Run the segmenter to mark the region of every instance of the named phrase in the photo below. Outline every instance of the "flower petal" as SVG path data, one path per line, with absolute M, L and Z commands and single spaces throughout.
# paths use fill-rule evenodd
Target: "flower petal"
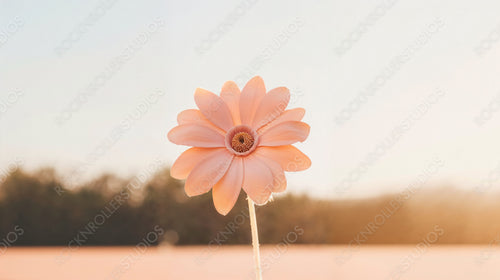
M 207 126 L 198 124 L 183 124 L 185 125 L 180 125 L 170 130 L 168 134 L 168 139 L 172 142 L 179 145 L 184 145 L 189 146 L 210 148 L 211 147 L 226 147 L 224 142 L 225 138 L 222 134 L 211 128 Z
M 239 157 L 235 157 L 232 162 L 229 168 L 224 176 L 213 188 L 212 193 L 214 205 L 218 212 L 223 215 L 227 215 L 234 206 L 237 200 L 241 190 L 243 181 L 244 172 L 243 167 L 243 158 Z
M 297 171 L 301 171 L 307 169 L 311 166 L 311 160 L 307 156 L 294 146 L 290 145 L 284 145 L 286 146 L 270 147 L 266 147 L 262 146 L 257 148 L 254 153 L 257 155 L 268 158 L 276 162 L 281 166 L 284 171 L 292 172 Z
M 229 167 L 234 156 L 226 149 L 219 149 L 216 153 L 196 165 L 187 178 L 185 185 L 185 191 L 188 196 L 193 196 L 202 194 L 207 192 L 224 176 Z
M 183 152 L 177 159 L 174 163 L 171 168 L 170 173 L 172 177 L 181 180 L 186 179 L 195 166 L 207 158 L 215 154 L 221 149 L 226 149 L 224 148 L 203 148 L 193 147 Z
M 272 192 L 273 174 L 264 162 L 260 160 L 254 155 L 251 155 L 244 158 L 244 173 L 243 188 L 249 197 L 257 204 L 263 204 L 267 202 Z
M 257 129 L 269 123 L 281 115 L 288 105 L 290 98 L 290 94 L 289 90 L 285 87 L 279 87 L 269 91 L 263 98 L 259 106 L 256 111 L 253 121 L 253 128 Z
M 260 136 L 260 145 L 265 146 L 278 146 L 292 144 L 299 141 L 302 142 L 308 137 L 310 129 L 309 125 L 305 123 L 297 121 L 287 121 L 274 126 L 270 128 L 263 132 Z
M 239 87 L 237 86 L 235 82 L 231 81 L 227 81 L 223 86 L 221 92 L 221 97 L 226 103 L 231 113 L 233 120 L 234 125 L 240 125 L 241 123 L 239 104 L 240 102 L 240 95 L 241 95 Z
M 226 131 L 233 127 L 233 123 L 231 114 L 226 104 L 222 98 L 211 92 L 200 88 L 197 88 L 194 95 L 195 101 L 201 112 L 208 120 L 218 127 Z
M 177 119 L 179 125 L 188 124 L 197 124 L 209 127 L 223 135 L 225 135 L 225 131 L 224 131 L 216 126 L 211 122 L 202 114 L 200 110 L 194 109 L 188 109 L 183 111 L 178 114 Z
M 177 117 L 177 121 L 179 125 L 191 123 L 200 121 L 205 120 L 207 120 L 203 115 L 200 110 L 194 109 L 188 109 L 179 113 Z
M 287 183 L 285 174 L 284 173 L 283 169 L 280 164 L 269 158 L 260 154 L 256 153 L 256 157 L 267 165 L 273 176 L 273 179 L 271 187 L 272 192 L 282 192 L 286 190 Z
M 239 103 L 241 120 L 242 124 L 251 126 L 256 111 L 260 104 L 262 99 L 265 95 L 266 92 L 264 83 L 261 77 L 257 76 L 253 78 L 246 84 L 241 93 L 240 104 Z
M 303 118 L 305 114 L 305 110 L 302 108 L 295 108 L 293 109 L 287 110 L 285 111 L 273 121 L 262 127 L 257 131 L 260 133 L 262 133 L 266 130 L 274 126 L 283 122 L 290 121 L 301 121 Z

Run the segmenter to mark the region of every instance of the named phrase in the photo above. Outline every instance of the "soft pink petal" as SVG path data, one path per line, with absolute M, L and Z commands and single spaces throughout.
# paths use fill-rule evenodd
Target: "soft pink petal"
M 219 96 L 209 91 L 199 88 L 195 92 L 195 101 L 201 112 L 208 120 L 218 127 L 226 131 L 233 127 L 233 123 L 231 114 L 226 104 L 223 99 Z
M 282 192 L 286 190 L 287 183 L 285 175 L 283 169 L 280 165 L 280 164 L 269 158 L 256 153 L 256 157 L 258 158 L 267 165 L 273 176 L 273 180 L 271 188 L 272 192 Z
M 292 144 L 299 141 L 302 142 L 308 137 L 310 129 L 309 125 L 305 123 L 297 121 L 287 121 L 274 126 L 263 132 L 260 136 L 260 146 L 278 146 Z
M 231 113 L 233 120 L 234 125 L 240 125 L 241 123 L 239 104 L 240 99 L 240 95 L 241 95 L 239 87 L 237 86 L 235 82 L 231 81 L 227 81 L 223 86 L 221 92 L 221 97 L 226 103 Z
M 224 131 L 216 126 L 211 122 L 202 114 L 200 110 L 194 109 L 188 109 L 183 111 L 178 114 L 177 119 L 179 125 L 190 124 L 197 124 L 209 127 L 219 132 L 220 134 L 225 135 L 225 131 Z
M 187 178 L 185 185 L 185 191 L 188 196 L 193 196 L 202 194 L 207 192 L 224 176 L 229 167 L 234 156 L 226 149 L 219 149 L 216 153 L 200 162 L 198 165 L 196 165 Z
M 214 205 L 218 212 L 223 215 L 227 215 L 234 206 L 237 200 L 242 187 L 243 179 L 243 158 L 235 156 L 229 168 L 224 176 L 213 188 L 212 192 Z
M 265 95 L 266 91 L 264 83 L 261 77 L 257 76 L 253 78 L 246 84 L 241 93 L 240 104 L 239 103 L 241 120 L 242 124 L 251 126 L 253 121 L 254 116 L 256 111 L 259 106 L 262 99 Z
M 268 92 L 263 98 L 259 106 L 256 111 L 253 121 L 253 128 L 257 129 L 269 123 L 281 115 L 288 105 L 290 99 L 290 95 L 289 90 L 285 87 L 278 87 Z
M 184 145 L 189 146 L 210 148 L 211 147 L 225 147 L 224 139 L 225 139 L 224 135 L 213 129 L 207 126 L 202 125 L 198 124 L 186 124 L 175 127 L 169 131 L 168 135 L 168 139 L 172 142 L 179 145 Z
M 188 109 L 179 113 L 177 117 L 177 121 L 179 125 L 185 124 L 202 121 L 208 120 L 204 117 L 200 110 L 194 109 Z
M 217 153 L 221 149 L 226 149 L 224 148 L 203 148 L 193 147 L 183 152 L 177 159 L 174 163 L 171 168 L 170 173 L 172 177 L 181 180 L 187 178 L 189 174 L 197 164 L 209 157 Z
M 262 127 L 258 130 L 259 133 L 263 133 L 266 130 L 274 126 L 283 122 L 290 121 L 301 121 L 305 114 L 305 110 L 302 108 L 295 108 L 288 110 L 284 111 L 281 115 L 274 120 L 268 124 Z
M 265 163 L 257 158 L 255 155 L 251 155 L 244 158 L 244 175 L 243 188 L 249 197 L 257 204 L 263 204 L 267 202 L 272 192 L 273 180 L 273 174 Z
M 268 158 L 276 162 L 281 166 L 284 171 L 294 172 L 295 171 L 301 171 L 307 169 L 311 166 L 311 160 L 297 148 L 291 145 L 284 145 L 286 146 L 270 147 L 258 147 L 254 153 L 260 156 Z

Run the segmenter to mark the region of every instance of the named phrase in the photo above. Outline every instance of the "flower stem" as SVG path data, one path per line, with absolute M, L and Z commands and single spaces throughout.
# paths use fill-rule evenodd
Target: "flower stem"
M 255 209 L 254 203 L 250 197 L 247 197 L 249 210 L 251 228 L 252 238 L 253 253 L 254 257 L 255 267 L 256 280 L 262 280 L 262 274 L 260 260 L 259 242 L 258 235 L 258 231 L 256 218 Z

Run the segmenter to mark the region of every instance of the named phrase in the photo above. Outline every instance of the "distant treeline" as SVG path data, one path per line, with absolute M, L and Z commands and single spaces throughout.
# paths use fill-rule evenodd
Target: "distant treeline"
M 170 178 L 168 169 L 158 173 L 144 184 L 138 184 L 133 180 L 124 180 L 112 175 L 105 175 L 71 190 L 67 189 L 53 170 L 47 169 L 32 173 L 28 173 L 18 170 L 8 176 L 0 186 L 0 246 L 33 245 L 134 245 L 141 241 L 151 232 L 161 232 L 160 241 L 153 240 L 153 245 L 162 242 L 179 245 L 194 244 L 249 244 L 251 239 L 245 196 L 242 192 L 234 209 L 226 216 L 219 215 L 213 207 L 211 193 L 191 198 L 184 195 L 183 182 Z M 500 196 L 461 191 L 451 188 L 437 188 L 360 200 L 319 200 L 306 196 L 290 195 L 280 196 L 263 207 L 257 207 L 258 225 L 262 243 L 343 244 L 409 243 L 419 243 L 438 227 L 440 233 L 436 243 L 499 243 L 500 223 Z

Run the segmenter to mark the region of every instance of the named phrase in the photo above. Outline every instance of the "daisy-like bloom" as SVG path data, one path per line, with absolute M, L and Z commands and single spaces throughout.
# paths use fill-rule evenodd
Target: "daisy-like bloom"
M 179 125 L 173 128 L 168 134 L 168 139 L 173 143 L 192 147 L 181 154 L 171 167 L 171 176 L 177 179 L 186 179 L 185 190 L 188 196 L 202 195 L 212 189 L 213 199 L 215 207 L 220 214 L 225 215 L 233 208 L 242 188 L 256 204 L 265 204 L 273 192 L 283 192 L 286 188 L 286 179 L 283 171 L 299 171 L 307 169 L 311 164 L 310 159 L 291 144 L 304 141 L 308 137 L 310 126 L 301 121 L 306 111 L 301 108 L 286 110 L 290 97 L 289 90 L 282 86 L 266 92 L 263 79 L 257 76 L 251 79 L 241 91 L 233 81 L 229 81 L 224 84 L 219 96 L 209 91 L 199 88 L 195 90 L 194 98 L 199 110 L 189 109 L 181 112 L 177 119 Z

